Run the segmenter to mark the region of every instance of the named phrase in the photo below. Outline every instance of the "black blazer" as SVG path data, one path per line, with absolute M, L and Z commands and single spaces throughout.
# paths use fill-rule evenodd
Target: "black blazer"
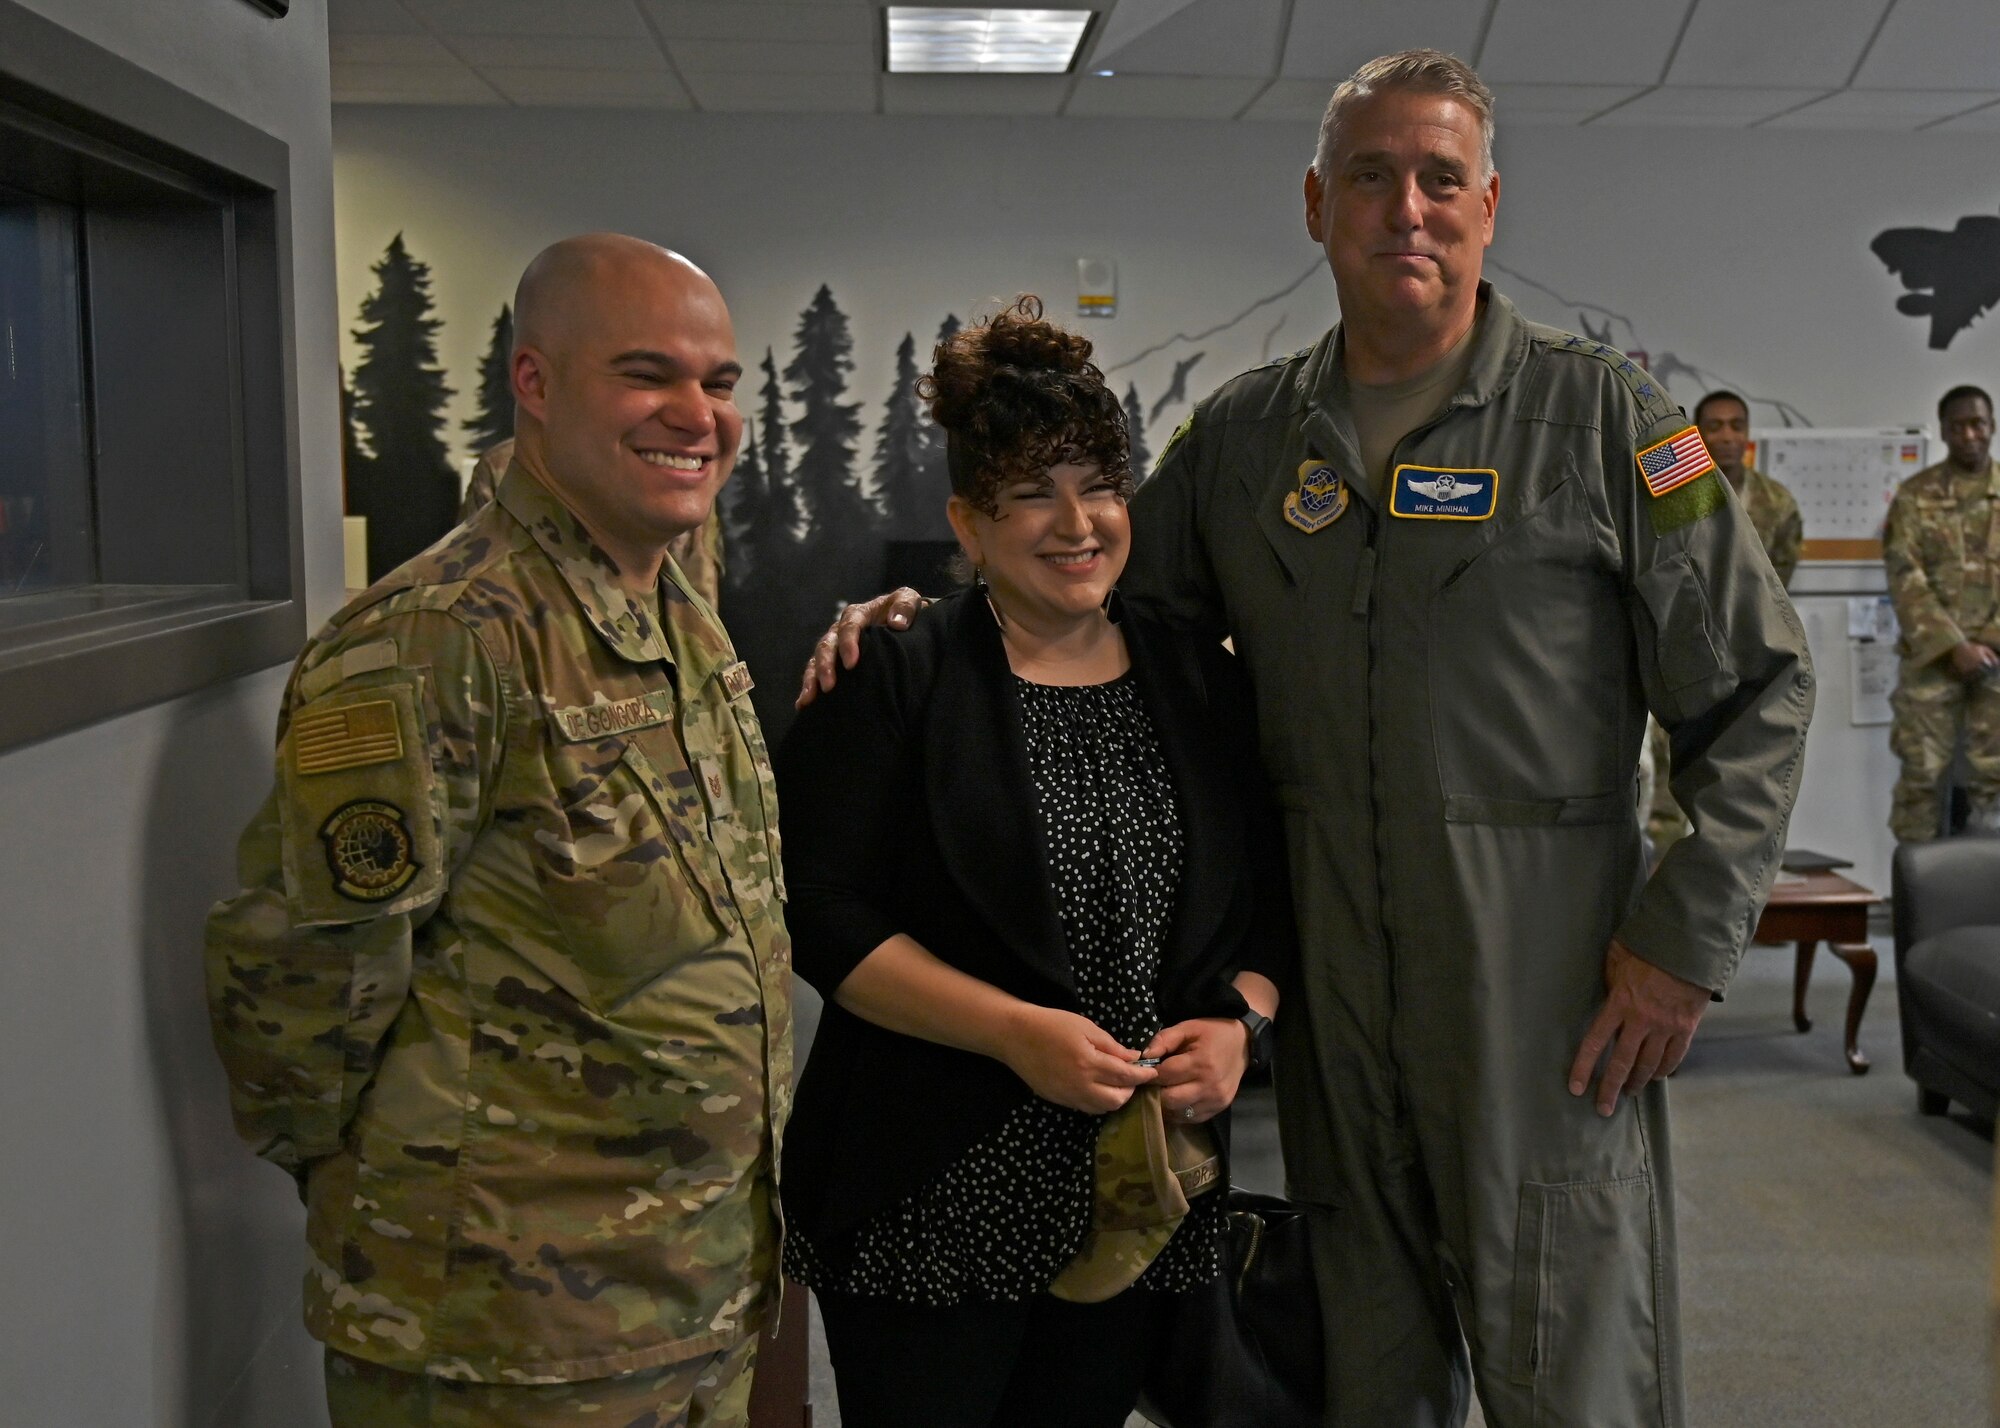
M 984 599 L 965 593 L 937 602 L 904 631 L 867 630 L 859 663 L 795 719 L 775 758 L 796 970 L 827 999 L 786 1138 L 782 1198 L 789 1219 L 812 1239 L 847 1230 L 916 1191 L 1034 1094 L 1002 1061 L 882 1029 L 838 1007 L 833 993 L 860 961 L 892 935 L 904 932 L 946 963 L 1030 1002 L 1081 1012 L 1037 817 L 1019 701 L 997 625 Z M 1286 982 L 1296 951 L 1282 841 L 1257 758 L 1250 691 L 1234 657 L 1218 644 L 1176 632 L 1125 607 L 1118 613 L 1136 678 L 1174 780 L 1185 845 L 1182 881 L 1164 950 L 1157 996 L 1166 1023 L 1245 1010 L 1229 979 L 1246 968 Z

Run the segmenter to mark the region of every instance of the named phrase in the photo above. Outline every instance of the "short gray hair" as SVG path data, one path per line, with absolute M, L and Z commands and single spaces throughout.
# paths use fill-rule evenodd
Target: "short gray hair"
M 1382 92 L 1402 91 L 1449 96 L 1461 102 L 1478 117 L 1481 134 L 1481 181 L 1493 174 L 1494 95 L 1468 63 L 1440 50 L 1419 48 L 1382 56 L 1363 64 L 1334 90 L 1321 123 L 1313 169 L 1323 181 L 1327 178 L 1346 118 L 1359 106 Z

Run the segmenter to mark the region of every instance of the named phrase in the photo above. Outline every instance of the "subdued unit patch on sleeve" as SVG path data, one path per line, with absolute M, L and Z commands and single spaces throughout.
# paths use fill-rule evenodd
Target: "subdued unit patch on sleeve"
M 296 925 L 358 922 L 424 905 L 442 889 L 445 871 L 434 796 L 435 781 L 418 673 L 394 671 L 359 685 L 340 688 L 302 705 L 289 720 L 280 759 L 282 856 L 287 897 Z

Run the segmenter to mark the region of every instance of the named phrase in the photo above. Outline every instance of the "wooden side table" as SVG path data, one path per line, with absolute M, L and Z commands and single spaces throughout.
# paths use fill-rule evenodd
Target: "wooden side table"
M 1795 1028 L 1803 1034 L 1813 1025 L 1805 1012 L 1805 995 L 1820 941 L 1849 966 L 1853 980 L 1847 1008 L 1844 1053 L 1853 1074 L 1866 1074 L 1871 1064 L 1857 1047 L 1858 1029 L 1878 973 L 1878 956 L 1866 940 L 1869 909 L 1881 899 L 1868 889 L 1834 872 L 1817 872 L 1794 879 L 1787 875 L 1774 889 L 1753 933 L 1757 942 L 1796 942 L 1793 1013 Z

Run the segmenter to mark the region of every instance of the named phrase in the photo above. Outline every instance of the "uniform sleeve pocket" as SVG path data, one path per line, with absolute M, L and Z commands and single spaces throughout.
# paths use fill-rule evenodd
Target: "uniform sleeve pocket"
M 1685 717 L 1725 697 L 1734 686 L 1734 671 L 1724 653 L 1699 573 L 1685 552 L 1666 557 L 1639 576 L 1634 584 L 1655 626 L 1655 660 L 1666 691 L 1675 705 L 1674 712 Z
M 1657 1401 L 1660 1349 L 1657 1330 L 1658 1247 L 1651 1177 L 1644 1173 L 1606 1180 L 1522 1185 L 1517 1224 L 1509 1377 L 1513 1383 L 1535 1389 L 1536 1423 L 1579 1424 L 1601 1421 L 1605 1405 Z
M 442 892 L 445 871 L 427 714 L 416 673 L 399 670 L 373 682 L 344 684 L 292 712 L 279 754 L 282 787 L 283 863 L 288 905 L 296 926 L 358 923 L 419 909 Z

